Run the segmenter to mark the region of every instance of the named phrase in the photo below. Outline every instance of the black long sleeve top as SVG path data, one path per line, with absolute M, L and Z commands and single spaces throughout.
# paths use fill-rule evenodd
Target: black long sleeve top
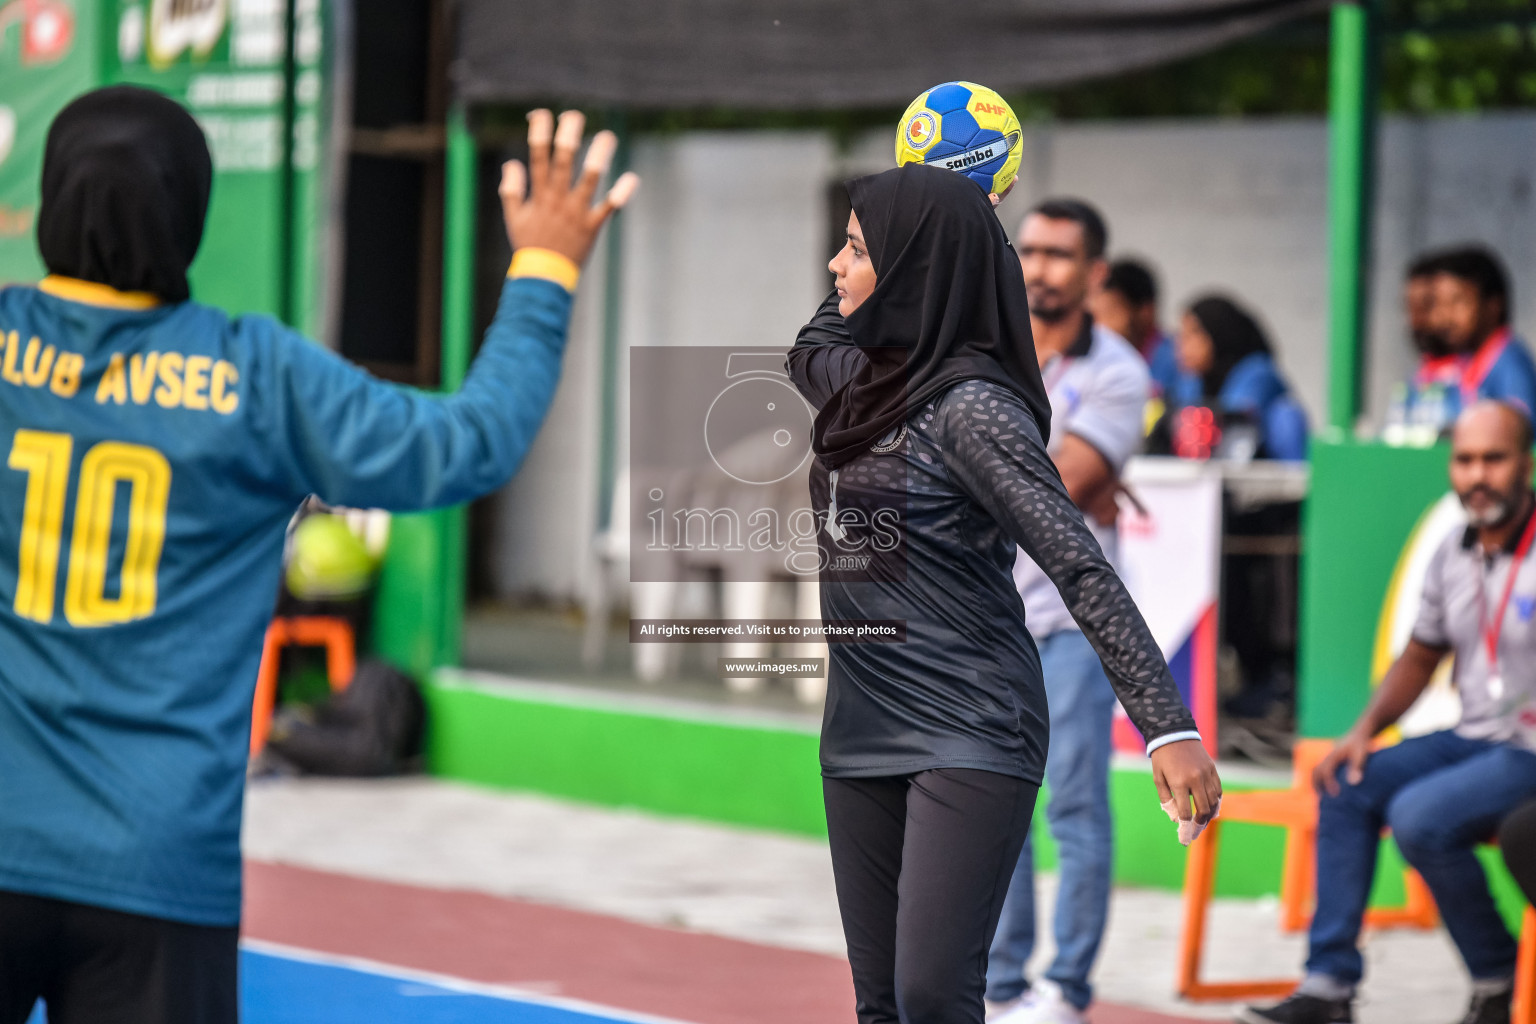
M 930 401 L 882 443 L 831 473 L 817 460 L 811 469 L 810 496 L 820 521 L 834 524 L 820 533 L 822 616 L 828 624 L 893 619 L 906 622 L 905 642 L 830 642 L 829 686 L 821 742 L 822 772 L 831 777 L 895 775 L 943 767 L 966 767 L 997 771 L 1040 783 L 1050 731 L 1040 663 L 1011 574 L 1019 546 L 1049 575 L 1102 662 L 1121 704 L 1149 742 L 1196 729 L 1159 649 L 1136 606 L 1066 492 L 1030 411 L 1016 394 L 999 383 L 963 380 Z M 817 409 L 856 372 L 864 357 L 848 338 L 833 294 L 801 332 L 788 358 L 788 372 L 805 398 Z M 900 544 L 878 553 L 879 538 L 899 534 Z M 879 520 L 884 509 L 885 531 L 859 528 Z M 874 562 L 861 566 L 859 554 L 872 552 Z

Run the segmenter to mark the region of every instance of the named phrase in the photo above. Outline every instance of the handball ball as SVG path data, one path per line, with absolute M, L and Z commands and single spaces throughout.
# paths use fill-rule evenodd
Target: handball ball
M 983 86 L 964 81 L 940 84 L 919 95 L 902 115 L 895 148 L 897 165 L 919 162 L 961 172 L 987 192 L 1001 196 L 1015 180 L 1022 155 L 1022 132 L 1015 114 L 999 94 Z
M 316 514 L 304 518 L 294 530 L 286 576 L 289 591 L 300 600 L 351 599 L 367 592 L 379 563 L 341 517 L 328 514 Z

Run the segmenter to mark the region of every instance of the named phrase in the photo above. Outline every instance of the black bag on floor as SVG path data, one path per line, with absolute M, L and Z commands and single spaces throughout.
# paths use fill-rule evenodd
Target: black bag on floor
M 361 662 L 350 685 L 314 709 L 283 710 L 274 720 L 266 749 L 293 769 L 306 774 L 337 776 L 376 776 L 402 773 L 421 754 L 425 720 L 425 705 L 416 681 L 385 661 L 370 659 Z

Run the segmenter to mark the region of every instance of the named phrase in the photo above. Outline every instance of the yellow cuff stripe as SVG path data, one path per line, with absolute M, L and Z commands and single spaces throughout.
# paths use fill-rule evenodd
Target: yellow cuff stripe
M 549 249 L 533 247 L 526 247 L 515 250 L 508 274 L 508 278 L 532 277 L 551 281 L 574 293 L 580 274 L 580 267 L 567 256 Z
M 104 284 L 58 275 L 49 275 L 39 282 L 38 288 L 45 293 L 67 300 L 96 306 L 132 310 L 143 310 L 157 307 L 161 302 L 156 295 L 146 292 L 121 291 Z

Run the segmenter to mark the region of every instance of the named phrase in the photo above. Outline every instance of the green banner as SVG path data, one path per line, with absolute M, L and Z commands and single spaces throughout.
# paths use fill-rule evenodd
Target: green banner
M 42 267 L 36 251 L 35 234 L 42 157 L 47 130 L 56 112 L 72 98 L 93 84 L 94 65 L 91 42 L 94 37 L 94 8 L 84 0 L 0 0 L 0 284 L 33 282 L 41 276 Z
M 1376 652 L 1381 625 L 1391 603 L 1393 574 L 1421 516 L 1447 491 L 1448 448 L 1396 448 L 1373 443 L 1316 441 L 1311 444 L 1312 477 L 1305 512 L 1300 621 L 1299 680 L 1299 731 L 1302 736 L 1333 738 L 1347 730 L 1368 701 L 1372 686 L 1382 667 Z
M 213 153 L 215 179 L 204 241 L 190 275 L 195 298 L 235 313 L 267 312 L 313 331 L 318 303 L 316 244 L 320 211 L 321 119 L 325 91 L 322 70 L 324 37 L 321 0 L 293 0 L 292 71 L 289 67 L 289 0 L 105 0 L 113 16 L 115 43 L 106 56 L 105 79 L 153 87 L 185 103 L 203 127 Z

